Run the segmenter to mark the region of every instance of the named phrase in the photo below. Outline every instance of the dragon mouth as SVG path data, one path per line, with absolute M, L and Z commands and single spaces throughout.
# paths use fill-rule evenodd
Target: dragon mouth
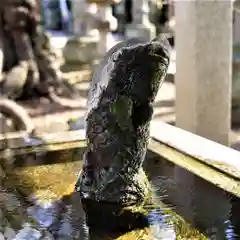
M 152 50 L 151 52 L 150 50 L 150 56 L 151 54 L 154 58 L 155 57 L 160 60 L 160 62 L 166 65 L 168 65 L 170 60 L 169 58 L 171 50 L 171 47 L 168 40 L 167 39 L 164 35 L 160 35 L 158 36 L 150 42 L 150 43 Z
M 149 54 L 149 56 L 155 58 L 161 65 L 168 66 L 170 61 L 169 58 L 166 57 L 156 53 L 152 53 L 154 54 Z M 161 70 L 161 68 L 160 68 L 157 70 Z
M 156 44 L 160 46 L 154 46 L 153 47 L 153 52 L 152 50 L 149 54 L 149 56 L 153 57 L 160 61 L 162 63 L 166 65 L 168 65 L 170 60 L 169 57 L 170 53 L 169 55 L 169 50 L 164 48 L 161 44 L 158 43 Z M 154 49 L 155 47 L 157 48 L 155 49 Z

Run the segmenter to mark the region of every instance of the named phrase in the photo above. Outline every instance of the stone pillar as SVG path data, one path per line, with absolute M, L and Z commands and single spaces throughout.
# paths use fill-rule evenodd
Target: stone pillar
M 129 38 L 134 37 L 138 37 L 143 38 L 147 40 L 149 40 L 155 37 L 156 35 L 156 29 L 154 25 L 149 21 L 149 15 L 148 17 L 149 11 L 148 0 L 132 0 L 132 5 L 133 3 L 132 9 L 132 13 L 133 19 L 132 23 L 127 26 L 126 29 L 125 35 Z
M 118 0 L 87 0 L 88 3 L 93 3 L 97 4 L 97 12 L 94 26 L 98 29 L 99 33 L 98 54 L 100 57 L 104 55 L 107 52 L 108 48 L 108 37 L 110 30 L 113 30 L 117 28 L 117 20 L 113 17 L 112 13 L 111 4 L 117 3 L 120 1 Z
M 113 16 L 111 4 L 113 4 L 116 2 L 114 1 L 106 1 L 106 3 L 101 3 L 97 5 L 98 10 L 97 13 L 98 17 L 104 22 L 108 21 L 109 23 L 109 30 L 114 31 L 116 31 L 118 27 L 118 20 Z
M 87 0 L 73 0 L 72 4 L 73 6 L 72 15 L 73 13 L 73 34 L 76 36 L 92 36 L 93 34 L 93 27 L 91 21 L 91 15 L 95 14 L 96 12 L 96 6 L 94 6 L 94 3 L 88 3 Z
M 99 24 L 98 23 L 99 35 L 98 52 L 100 56 L 103 56 L 107 51 L 107 41 L 108 33 L 110 29 L 110 25 L 108 17 L 109 15 L 109 10 L 111 10 L 111 8 L 109 5 L 105 4 L 102 4 L 98 6 L 98 10 Z
M 230 118 L 231 102 L 232 64 L 232 33 L 233 11 L 233 4 L 231 0 L 219 1 L 199 1 L 194 0 L 190 1 L 175 1 L 176 30 L 175 34 L 176 42 L 176 125 L 181 128 L 225 145 L 229 145 Z
M 72 0 L 73 18 L 73 32 L 74 36 L 69 39 L 63 51 L 63 55 L 67 63 L 76 63 L 74 64 L 83 63 L 89 63 L 93 61 L 93 60 L 97 58 L 97 46 L 98 38 L 92 35 L 92 31 L 93 29 L 89 20 L 90 10 L 90 6 L 86 0 Z
M 175 16 L 176 20 L 175 35 L 176 57 L 176 74 L 175 78 L 176 90 L 176 125 L 186 130 L 225 145 L 229 145 L 230 120 L 231 100 L 231 93 L 232 73 L 231 69 L 232 61 L 232 31 L 233 9 L 232 0 L 218 1 L 204 1 L 193 0 L 189 1 L 175 1 Z M 181 167 L 175 166 L 174 173 L 174 180 L 182 186 L 187 186 L 176 191 L 179 205 L 184 207 L 185 212 L 192 211 L 192 205 L 196 208 L 200 208 L 200 203 L 196 203 L 196 199 L 199 197 L 197 193 L 197 183 L 194 175 L 182 169 Z M 191 194 L 187 201 L 185 197 Z

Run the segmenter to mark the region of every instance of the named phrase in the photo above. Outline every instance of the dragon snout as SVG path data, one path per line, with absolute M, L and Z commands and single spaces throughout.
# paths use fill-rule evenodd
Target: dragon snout
M 154 39 L 149 43 L 150 51 L 151 52 L 156 56 L 162 57 L 163 58 L 167 58 L 165 59 L 169 60 L 171 49 L 170 43 L 164 35 L 160 35 Z

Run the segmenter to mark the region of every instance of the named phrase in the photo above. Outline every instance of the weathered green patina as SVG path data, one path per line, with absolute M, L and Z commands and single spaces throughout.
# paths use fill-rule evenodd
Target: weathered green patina
M 92 214 L 100 213 L 101 211 L 108 212 L 107 205 L 111 205 L 109 213 L 115 215 L 121 215 L 122 208 L 141 205 L 149 198 L 150 186 L 142 167 L 146 152 L 149 138 L 149 126 L 153 111 L 152 104 L 166 74 L 169 63 L 170 46 L 166 38 L 159 40 L 157 39 L 150 42 L 146 42 L 134 40 L 130 40 L 116 47 L 107 54 L 107 60 L 106 57 L 96 70 L 90 91 L 88 102 L 88 109 L 86 121 L 87 149 L 85 153 L 83 169 L 80 174 L 79 179 L 76 185 L 76 190 L 79 191 L 87 213 Z

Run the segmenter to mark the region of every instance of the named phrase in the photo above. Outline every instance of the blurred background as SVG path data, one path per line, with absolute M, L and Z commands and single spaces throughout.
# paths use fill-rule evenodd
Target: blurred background
M 172 46 L 170 65 L 166 76 L 166 80 L 161 89 L 154 104 L 154 120 L 166 122 L 215 141 L 238 148 L 239 137 L 240 109 L 240 0 L 212 1 L 130 0 L 40 0 L 33 1 L 25 0 L 19 1 L 19 7 L 35 2 L 35 7 L 29 8 L 29 19 L 32 15 L 39 16 L 39 20 L 30 20 L 25 26 L 36 26 L 24 29 L 19 25 L 14 29 L 14 24 L 7 18 L 3 20 L 4 29 L 2 34 L 9 40 L 4 43 L 3 52 L 4 57 L 1 85 L 2 93 L 24 108 L 40 132 L 53 132 L 71 129 L 72 118 L 82 119 L 73 126 L 78 127 L 82 126 L 85 112 L 89 86 L 95 67 L 108 50 L 118 42 L 132 37 L 143 38 L 147 41 L 160 34 L 164 34 Z M 24 77 L 29 70 L 29 66 L 38 78 L 37 85 Z M 16 71 L 20 71 L 23 78 L 22 82 L 13 78 Z M 16 56 L 11 60 L 9 52 L 13 51 Z M 55 97 L 49 93 L 49 88 L 54 89 Z M 19 89 L 22 94 L 15 94 Z M 28 44 L 26 40 L 28 36 L 30 40 Z M 37 95 L 33 92 L 37 87 Z M 24 62 L 27 58 L 26 68 Z

